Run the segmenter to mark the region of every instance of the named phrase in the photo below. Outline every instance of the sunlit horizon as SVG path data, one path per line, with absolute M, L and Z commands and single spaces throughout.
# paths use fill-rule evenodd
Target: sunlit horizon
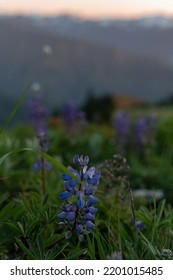
M 0 11 L 0 15 L 9 16 L 43 16 L 48 17 L 55 16 L 59 16 L 63 15 L 75 17 L 85 19 L 97 19 L 104 19 L 108 18 L 117 19 L 135 19 L 147 17 L 164 17 L 171 18 L 173 17 L 173 13 L 154 12 L 130 14 L 106 14 L 101 14 L 97 15 L 91 14 L 90 15 L 83 13 L 72 12 L 64 10 L 65 11 L 57 12 L 52 12 L 46 13 L 31 11 L 32 12 L 18 10 L 14 12 L 4 11 Z
M 7 0 L 0 4 L 0 14 L 11 15 L 33 15 L 53 16 L 65 14 L 79 17 L 84 18 L 94 19 L 103 18 L 136 18 L 152 16 L 156 16 L 173 17 L 173 0 L 168 0 L 163 1 L 161 0 L 152 0 L 148 1 L 140 0 L 95 0 L 72 0 L 64 0 L 62 2 L 55 0 L 51 0 L 51 2 L 44 0 L 32 0 L 28 1 L 16 0 Z

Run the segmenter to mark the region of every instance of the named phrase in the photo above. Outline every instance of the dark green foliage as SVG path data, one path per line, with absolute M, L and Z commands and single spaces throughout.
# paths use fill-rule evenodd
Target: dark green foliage
M 120 258 L 127 259 L 173 259 L 173 206 L 172 202 L 173 196 L 172 192 L 173 174 L 172 165 L 173 153 L 172 112 L 169 116 L 160 118 L 157 130 L 155 145 L 150 149 L 145 150 L 142 156 L 137 154 L 134 150 L 129 150 L 127 155 L 112 157 L 119 152 L 114 141 L 114 131 L 110 125 L 91 123 L 85 128 L 68 132 L 66 128 L 60 125 L 56 127 L 49 127 L 48 135 L 50 144 L 49 155 L 42 154 L 52 165 L 52 169 L 46 173 L 45 180 L 46 195 L 40 195 L 40 174 L 32 171 L 32 164 L 39 158 L 39 152 L 36 152 L 37 144 L 31 128 L 24 126 L 20 126 L 3 133 L 0 138 L 0 259 L 116 259 Z M 97 207 L 98 211 L 95 218 L 95 230 L 80 243 L 75 235 L 66 240 L 64 233 L 64 229 L 59 223 L 57 216 L 61 202 L 58 197 L 59 193 L 63 191 L 63 184 L 61 180 L 61 173 L 67 171 L 66 167 L 70 165 L 75 154 L 89 154 L 91 166 L 96 166 L 102 174 L 98 188 L 95 194 L 99 202 Z M 163 199 L 158 199 L 153 195 L 149 198 L 133 196 L 132 190 L 139 189 L 154 190 L 161 189 L 164 193 Z M 135 227 L 135 221 L 141 221 L 144 226 L 140 229 Z
M 101 123 L 109 122 L 111 119 L 112 114 L 114 109 L 113 97 L 111 95 L 107 94 L 104 95 L 100 97 L 95 96 L 94 92 L 90 92 L 87 100 L 84 105 L 83 109 L 86 113 L 87 119 L 90 121 Z

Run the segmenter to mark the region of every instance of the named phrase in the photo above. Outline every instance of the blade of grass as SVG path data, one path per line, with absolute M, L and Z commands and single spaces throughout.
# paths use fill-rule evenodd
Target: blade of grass
M 0 135 L 2 134 L 8 125 L 11 120 L 18 109 L 23 100 L 27 93 L 29 89 L 30 85 L 29 85 L 22 94 L 14 107 L 11 112 L 6 121 L 0 130 Z
M 31 151 L 35 153 L 41 154 L 44 158 L 48 159 L 50 162 L 51 163 L 56 166 L 63 172 L 64 172 L 70 176 L 70 177 L 76 181 L 76 182 L 81 183 L 80 179 L 78 178 L 72 173 L 61 163 L 55 159 L 51 156 L 45 153 L 38 150 L 36 150 L 32 148 L 22 148 L 22 149 L 14 151 L 12 151 L 4 155 L 0 158 L 0 166 L 4 160 L 9 156 L 13 154 L 25 151 Z

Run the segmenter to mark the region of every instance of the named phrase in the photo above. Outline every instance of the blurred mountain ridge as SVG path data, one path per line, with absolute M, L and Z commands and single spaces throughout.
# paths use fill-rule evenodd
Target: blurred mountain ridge
M 154 17 L 144 18 L 133 20 L 105 19 L 97 20 L 84 20 L 80 18 L 65 15 L 53 17 L 29 16 L 10 16 L 0 15 L 0 88 L 1 106 L 3 106 L 4 92 L 8 100 L 16 100 L 29 83 L 40 83 L 42 89 L 45 93 L 45 98 L 47 105 L 50 109 L 61 106 L 66 99 L 73 98 L 78 105 L 84 102 L 87 97 L 86 93 L 88 89 L 94 89 L 99 95 L 108 92 L 117 94 L 123 92 L 151 102 L 159 100 L 173 91 L 173 18 Z M 52 52 L 49 56 L 43 53 L 44 46 L 50 46 Z

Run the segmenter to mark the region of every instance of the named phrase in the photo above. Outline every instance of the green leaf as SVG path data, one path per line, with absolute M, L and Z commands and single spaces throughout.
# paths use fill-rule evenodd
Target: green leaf
M 44 205 L 48 202 L 49 198 L 49 195 L 50 197 L 49 193 L 48 193 L 44 195 L 42 199 L 42 205 Z
M 75 260 L 79 259 L 80 256 L 85 255 L 86 255 L 86 254 L 88 250 L 87 249 L 83 249 L 77 248 L 75 246 L 75 249 L 70 251 L 69 256 L 67 256 L 66 260 Z
M 91 240 L 89 235 L 87 235 L 87 239 L 88 247 L 89 251 L 88 252 L 90 256 L 91 259 L 96 260 L 95 251 L 95 240 L 94 235 L 91 236 L 92 240 Z
M 37 153 L 41 155 L 45 158 L 49 160 L 52 164 L 58 167 L 61 171 L 66 173 L 67 174 L 73 179 L 80 184 L 81 182 L 79 178 L 78 178 L 72 173 L 61 163 L 55 159 L 51 156 L 41 151 L 36 150 L 31 148 L 22 148 L 22 149 L 10 152 L 6 154 L 0 158 L 0 166 L 4 160 L 9 156 L 13 154 L 25 151 L 33 151 L 31 152 Z
M 5 159 L 14 153 L 13 151 L 8 153 L 7 153 L 3 155 L 0 159 L 0 166 L 2 164 Z
M 6 200 L 7 200 L 10 195 L 9 192 L 7 192 L 3 193 L 0 197 L 0 205 Z
M 39 252 L 40 258 L 40 259 L 44 259 L 45 249 L 43 238 L 42 239 L 41 235 L 38 235 L 37 238 L 37 244 Z
M 78 178 L 72 173 L 61 163 L 55 159 L 51 156 L 41 151 L 34 151 L 37 152 L 47 159 L 49 161 L 54 165 L 58 167 L 60 170 L 64 172 L 80 184 L 81 182 L 79 178 Z
M 35 259 L 36 261 L 37 257 L 34 253 L 31 253 L 31 252 L 23 243 L 20 239 L 16 239 L 17 244 L 19 245 L 23 252 L 27 255 L 28 259 Z
M 159 206 L 157 220 L 157 224 L 159 224 L 159 222 L 160 222 L 165 208 L 166 200 L 164 199 Z
M 35 257 L 37 259 L 39 259 L 39 256 L 37 248 L 35 244 L 32 240 L 28 239 L 27 238 L 27 242 L 29 246 L 29 249 Z
M 70 243 L 66 243 L 66 244 L 62 246 L 57 248 L 56 246 L 56 248 L 52 250 L 48 250 L 46 253 L 45 258 L 47 260 L 51 260 L 55 259 L 58 255 L 60 255 L 69 244 Z
M 36 227 L 39 223 L 39 219 L 35 220 L 34 220 L 30 223 L 26 232 L 26 235 L 29 235 Z
M 22 205 L 19 205 L 14 207 L 14 203 L 10 202 L 7 204 L 1 209 L 0 214 L 0 219 L 1 221 L 5 221 L 11 217 L 11 216 L 16 217 L 21 214 L 23 213 L 23 209 Z
M 28 91 L 30 87 L 30 85 L 29 85 L 22 94 L 14 107 L 12 111 L 8 117 L 6 121 L 0 130 L 0 136 L 6 128 L 16 112 L 18 108 L 22 102 Z
M 96 230 L 95 234 L 96 242 L 97 240 L 98 252 L 101 260 L 104 260 L 105 259 L 105 255 L 103 245 L 103 238 L 99 232 L 97 231 L 99 230 Z M 102 241 L 101 239 L 102 237 Z
M 11 229 L 18 233 L 18 234 L 23 235 L 23 230 L 22 232 L 21 226 L 20 228 L 18 222 L 16 225 L 16 222 L 10 221 L 7 222 L 7 223 Z
M 63 234 L 55 234 L 51 236 L 46 240 L 45 245 L 47 247 L 55 243 L 57 243 L 61 240 L 62 240 L 64 236 L 64 232 Z
M 156 258 L 158 252 L 157 251 L 153 246 L 150 241 L 146 238 L 140 230 L 139 231 L 139 232 L 141 236 L 143 239 L 144 240 L 142 240 L 144 244 L 146 244 L 148 249 L 155 258 Z
M 25 234 L 24 229 L 21 223 L 19 222 L 17 222 L 18 227 L 20 228 L 21 232 L 23 235 L 24 237 Z

